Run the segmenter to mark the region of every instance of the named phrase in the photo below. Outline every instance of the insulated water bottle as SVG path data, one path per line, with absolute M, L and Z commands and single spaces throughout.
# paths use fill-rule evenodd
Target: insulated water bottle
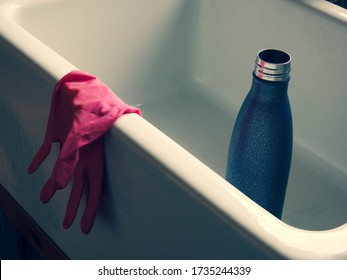
M 236 120 L 230 141 L 227 164 L 226 179 L 237 188 L 276 217 L 281 218 L 287 185 L 291 163 L 293 139 L 291 110 L 287 92 L 290 75 L 291 56 L 283 51 L 272 49 L 261 50 L 257 55 L 251 88 L 242 105 Z

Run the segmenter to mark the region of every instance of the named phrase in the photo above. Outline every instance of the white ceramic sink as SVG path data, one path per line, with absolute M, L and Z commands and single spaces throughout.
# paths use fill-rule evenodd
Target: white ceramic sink
M 0 181 L 64 252 L 71 258 L 207 258 L 347 258 L 347 116 L 346 112 L 347 66 L 347 10 L 321 0 L 301 1 L 288 0 L 238 1 L 216 0 L 155 0 L 49 1 L 8 1 L 2 5 L 0 23 L 0 79 L 1 119 L 6 119 L 0 149 Z M 26 168 L 42 141 L 49 111 L 50 95 L 55 84 L 63 75 L 76 68 L 92 73 L 100 78 L 125 101 L 142 109 L 143 117 L 131 115 L 120 118 L 106 137 L 107 171 L 101 206 L 93 231 L 87 236 L 82 236 L 77 222 L 69 231 L 61 228 L 69 189 L 61 192 L 47 205 L 42 205 L 37 196 L 48 176 L 55 157 L 35 175 L 26 175 Z M 294 153 L 282 222 L 247 198 L 223 179 L 230 136 L 237 112 L 250 86 L 255 56 L 259 50 L 270 47 L 286 50 L 293 58 L 289 94 L 292 107 L 294 126 Z

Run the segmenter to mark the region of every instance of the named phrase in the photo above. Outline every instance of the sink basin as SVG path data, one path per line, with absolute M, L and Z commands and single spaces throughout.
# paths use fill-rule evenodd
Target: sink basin
M 347 258 L 347 140 L 346 89 L 347 57 L 343 46 L 347 45 L 347 10 L 322 1 L 267 0 L 261 1 L 189 0 L 103 1 L 30 0 L 26 1 L 6 1 L 1 5 L 0 26 L 0 80 L 1 118 L 7 121 L 2 127 L 0 145 L 0 182 L 68 257 L 75 259 L 263 259 L 272 258 L 313 259 Z M 38 196 L 55 160 L 54 156 L 34 175 L 26 175 L 26 168 L 43 140 L 49 111 L 50 97 L 55 84 L 63 75 L 76 68 L 96 75 L 126 102 L 141 107 L 144 116 L 127 115 L 120 118 L 106 136 L 106 172 L 101 204 L 93 230 L 88 236 L 82 236 L 77 222 L 67 231 L 61 227 L 70 188 L 60 191 L 46 206 L 40 203 Z M 293 59 L 289 95 L 293 113 L 294 141 L 293 159 L 282 222 L 246 197 L 224 179 L 229 140 L 235 119 L 242 102 L 250 87 L 255 57 L 258 51 L 265 48 L 278 48 L 289 52 Z

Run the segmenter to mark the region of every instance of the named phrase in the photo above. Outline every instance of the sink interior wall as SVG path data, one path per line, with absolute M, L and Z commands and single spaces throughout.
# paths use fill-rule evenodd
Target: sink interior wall
M 79 68 L 97 75 L 126 101 L 142 108 L 144 117 L 221 175 L 224 176 L 228 142 L 236 114 L 249 88 L 255 55 L 261 49 L 271 47 L 287 50 L 293 57 L 293 68 L 289 91 L 294 121 L 295 144 L 293 161 L 283 220 L 292 225 L 308 229 L 325 229 L 337 226 L 347 221 L 345 202 L 347 197 L 347 141 L 345 107 L 347 103 L 345 72 L 347 63 L 343 45 L 347 44 L 345 25 L 293 1 L 276 0 L 252 1 L 203 0 L 199 1 L 170 0 L 134 1 L 105 1 L 75 1 L 64 4 L 59 2 L 46 2 L 38 11 L 35 6 L 24 8 L 15 17 L 16 21 Z M 94 5 L 93 9 L 83 9 L 84 5 Z M 78 12 L 79 20 L 74 16 Z
M 111 1 L 106 0 L 98 2 L 90 1 L 69 1 L 64 3 L 60 1 L 44 2 L 39 2 L 40 10 L 35 5 L 22 8 L 15 16 L 16 20 L 30 32 L 82 70 L 89 71 L 98 76 L 123 98 L 132 103 L 143 103 L 150 99 L 158 94 L 165 95 L 171 94 L 170 86 L 179 87 L 190 79 L 192 61 L 191 50 L 191 45 L 195 40 L 189 36 L 195 33 L 192 28 L 196 24 L 200 1 L 170 0 L 164 2 L 159 0 L 145 1 Z M 167 91 L 159 91 L 160 87 L 168 87 Z M 64 14 L 64 23 L 60 18 Z M 78 13 L 78 21 L 74 15 Z M 48 24 L 42 25 L 42 21 Z M 52 34 L 60 34 L 53 37 Z

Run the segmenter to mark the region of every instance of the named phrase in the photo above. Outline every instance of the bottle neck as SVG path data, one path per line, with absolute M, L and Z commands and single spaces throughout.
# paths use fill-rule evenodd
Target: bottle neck
M 288 81 L 290 77 L 291 63 L 291 59 L 290 55 L 282 51 L 273 49 L 266 49 L 259 52 L 256 59 L 255 64 L 254 75 L 258 78 L 265 81 L 272 82 L 279 82 Z

